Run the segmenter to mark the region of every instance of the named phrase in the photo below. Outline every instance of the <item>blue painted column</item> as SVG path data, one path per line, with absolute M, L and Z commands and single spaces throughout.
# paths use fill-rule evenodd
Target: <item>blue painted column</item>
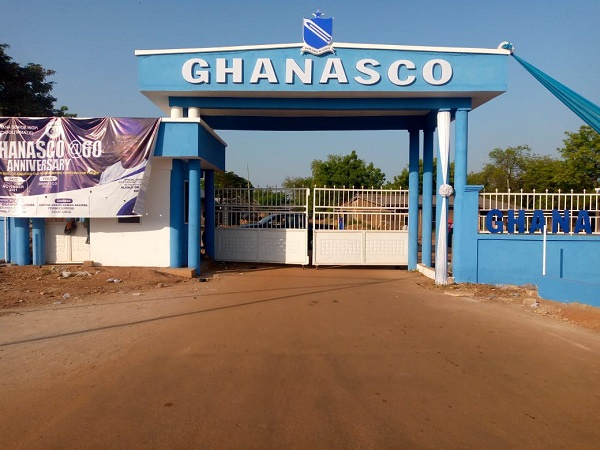
M 8 217 L 0 217 L 0 260 L 5 261 L 3 262 L 8 262 Z
M 469 231 L 466 226 L 474 226 L 465 222 L 464 200 L 467 177 L 468 139 L 468 109 L 460 109 L 456 111 L 455 120 L 455 153 L 454 186 L 455 193 L 454 204 L 454 221 L 452 263 L 453 261 L 453 275 L 455 279 L 459 279 L 463 277 L 464 263 L 466 252 L 464 236 Z
M 46 264 L 45 233 L 45 218 L 33 218 L 32 221 L 32 243 L 33 265 L 42 265 Z
M 418 235 L 419 203 L 419 130 L 409 130 L 409 205 L 408 228 L 408 270 L 416 270 L 418 259 Z
M 8 258 L 8 262 L 14 263 L 14 259 L 17 251 L 16 238 L 15 218 L 11 217 L 9 220 L 9 234 L 8 251 L 9 253 Z
M 429 267 L 432 267 L 432 219 L 433 207 L 432 203 L 433 189 L 433 150 L 434 128 L 426 128 L 424 131 L 423 156 L 423 178 L 422 223 L 422 236 L 421 240 L 422 244 L 422 264 Z
M 29 218 L 13 218 L 14 226 L 14 242 L 15 240 L 14 254 L 12 260 L 13 263 L 19 265 L 31 265 L 30 245 L 29 224 Z
M 205 241 L 204 243 L 206 255 L 214 260 L 215 240 L 215 198 L 214 175 L 214 170 L 205 170 L 205 229 L 204 234 Z
M 184 244 L 185 240 L 184 231 L 184 182 L 185 178 L 184 173 L 184 162 L 175 158 L 172 162 L 170 185 L 170 267 L 174 268 L 183 267 L 185 264 L 185 253 Z
M 189 211 L 188 234 L 188 268 L 196 269 L 196 275 L 200 274 L 200 266 L 201 260 L 200 256 L 201 244 L 200 240 L 201 228 L 201 163 L 199 159 L 193 159 L 188 162 L 189 184 Z
M 458 271 L 454 274 L 455 282 L 460 283 L 478 283 L 478 238 L 479 232 L 478 228 L 479 214 L 479 193 L 483 188 L 483 186 L 472 186 L 466 185 L 464 191 L 464 195 L 462 203 L 462 213 L 461 215 L 463 228 L 461 234 L 461 248 L 456 250 L 460 252 L 460 266 Z

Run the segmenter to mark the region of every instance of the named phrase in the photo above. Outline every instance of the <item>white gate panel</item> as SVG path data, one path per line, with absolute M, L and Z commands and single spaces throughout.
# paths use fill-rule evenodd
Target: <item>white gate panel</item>
M 64 223 L 46 223 L 46 259 L 47 263 L 59 263 L 70 262 L 71 258 L 70 251 L 70 236 L 64 234 Z
M 305 265 L 309 263 L 307 254 L 308 242 L 308 234 L 307 230 L 291 230 L 259 230 L 259 262 L 266 262 L 292 264 L 300 264 Z
M 223 188 L 215 191 L 215 261 L 271 263 L 308 265 L 309 261 L 308 249 L 309 231 L 308 202 L 310 190 L 303 188 Z
M 388 232 L 383 232 L 363 230 L 323 231 L 315 230 L 314 237 L 313 265 L 404 265 L 408 264 L 408 232 L 404 231 Z
M 71 263 L 81 263 L 90 260 L 90 246 L 87 242 L 87 229 L 78 221 L 76 230 L 70 235 L 64 235 L 65 222 L 46 222 L 46 262 L 50 264 Z
M 363 231 L 326 231 L 314 230 L 313 253 L 313 265 L 328 265 L 337 264 L 344 265 L 363 264 L 364 257 L 363 252 Z
M 327 188 L 314 188 L 313 214 L 314 232 L 313 265 L 408 265 L 408 190 L 402 190 Z
M 408 265 L 408 231 L 387 232 L 365 231 L 365 264 L 370 265 Z
M 70 234 L 71 240 L 70 244 L 71 246 L 71 258 L 73 262 L 82 262 L 90 260 L 90 246 L 87 242 L 87 229 L 80 223 L 76 231 L 71 235 Z
M 215 232 L 215 260 L 220 261 L 271 263 L 298 264 L 305 265 L 309 263 L 307 252 L 308 240 L 308 231 L 288 229 L 283 230 L 263 229 L 217 228 Z
M 258 234 L 260 230 L 256 229 L 222 228 L 217 228 L 215 231 L 215 260 L 220 261 L 235 261 L 248 262 L 257 261 L 258 257 Z

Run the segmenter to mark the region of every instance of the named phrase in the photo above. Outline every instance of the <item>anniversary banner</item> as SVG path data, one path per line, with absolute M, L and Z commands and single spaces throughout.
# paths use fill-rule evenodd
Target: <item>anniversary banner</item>
M 101 118 L 83 119 L 82 118 L 0 118 L 0 216 L 18 217 L 108 217 L 138 215 L 143 213 L 143 200 L 150 170 L 150 160 L 154 150 L 160 119 L 118 118 Z

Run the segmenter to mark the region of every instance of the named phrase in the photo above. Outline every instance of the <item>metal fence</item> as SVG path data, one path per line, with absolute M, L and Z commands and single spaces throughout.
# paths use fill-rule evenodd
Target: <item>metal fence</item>
M 356 230 L 406 230 L 408 223 L 408 190 L 359 189 L 333 188 L 314 188 L 313 210 L 314 229 Z
M 525 221 L 525 232 L 529 233 L 537 210 L 542 211 L 546 227 L 552 230 L 553 211 L 562 218 L 568 217 L 568 227 L 572 234 L 580 218 L 580 214 L 583 210 L 588 218 L 592 234 L 600 234 L 600 191 L 577 193 L 572 191 L 552 193 L 547 191 L 539 192 L 534 192 L 527 193 L 522 191 L 518 192 L 497 192 L 490 193 L 482 192 L 479 196 L 479 232 L 488 232 L 486 225 L 486 219 L 490 211 L 497 210 L 501 212 L 504 223 L 503 232 L 508 233 L 507 221 L 508 211 L 524 211 Z M 561 225 L 557 232 L 562 234 L 565 227 Z M 542 233 L 536 225 L 535 232 Z
M 223 188 L 215 190 L 215 226 L 218 228 L 245 227 L 306 229 L 307 225 L 309 189 L 304 188 Z

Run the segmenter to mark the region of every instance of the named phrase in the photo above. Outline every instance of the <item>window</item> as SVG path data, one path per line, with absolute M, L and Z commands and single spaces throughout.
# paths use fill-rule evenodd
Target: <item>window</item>
M 124 223 L 135 223 L 140 224 L 141 222 L 141 217 L 139 216 L 135 216 L 137 217 L 120 217 L 118 218 L 118 222 L 119 224 Z

